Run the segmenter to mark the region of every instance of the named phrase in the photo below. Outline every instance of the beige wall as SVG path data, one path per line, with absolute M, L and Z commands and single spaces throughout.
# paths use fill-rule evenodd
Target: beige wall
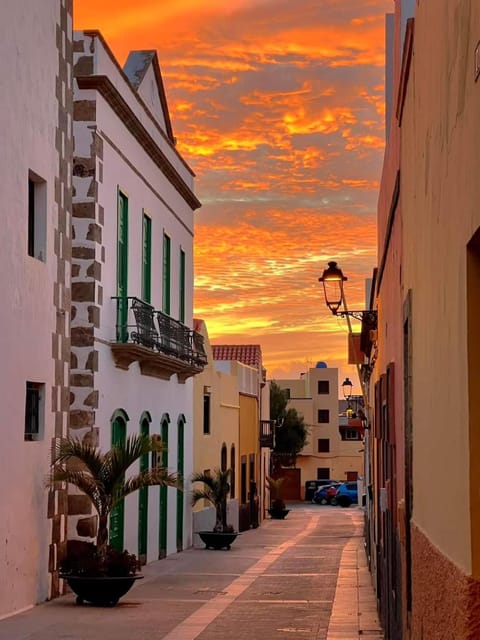
M 469 389 L 467 347 L 467 245 L 480 224 L 480 181 L 477 174 L 480 139 L 480 83 L 474 80 L 474 51 L 480 35 L 480 4 L 458 0 L 438 3 L 422 2 L 417 7 L 415 31 L 415 49 L 403 118 L 401 159 L 402 171 L 402 211 L 404 219 L 404 290 L 412 289 L 413 327 L 413 479 L 414 483 L 413 520 L 439 550 L 468 573 L 472 568 L 470 527 L 472 511 L 476 541 L 479 537 L 480 511 L 479 477 L 472 476 L 477 484 L 470 489 L 469 466 L 473 462 L 478 469 L 479 437 L 472 439 L 472 460 L 469 449 Z M 472 359 L 470 363 L 470 375 L 475 384 L 471 390 L 478 405 L 479 363 Z M 473 280 L 471 293 L 478 307 L 478 280 Z M 474 341 L 478 342 L 478 314 Z M 471 435 L 478 433 L 478 424 L 474 424 Z
M 287 408 L 294 408 L 303 416 L 309 432 L 306 445 L 301 454 L 297 459 L 297 465 L 301 470 L 301 484 L 303 492 L 306 482 L 317 478 L 317 468 L 326 467 L 330 468 L 330 478 L 341 481 L 346 480 L 346 471 L 357 471 L 359 475 L 363 475 L 363 441 L 342 441 L 339 431 L 338 368 L 311 368 L 303 378 L 295 379 L 274 380 L 283 389 L 290 389 L 290 399 Z M 318 453 L 318 439 L 330 439 L 330 451 L 326 453 Z M 318 412 L 321 408 L 329 411 L 329 423 L 318 423 Z M 329 394 L 318 394 L 318 381 L 329 381 Z

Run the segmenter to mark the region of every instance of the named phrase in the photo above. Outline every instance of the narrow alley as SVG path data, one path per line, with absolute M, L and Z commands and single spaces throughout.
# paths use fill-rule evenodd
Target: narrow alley
M 286 520 L 266 520 L 260 528 L 243 533 L 229 551 L 209 551 L 197 547 L 151 564 L 144 569 L 144 578 L 113 609 L 76 605 L 74 596 L 70 594 L 0 622 L 0 640 L 88 640 L 98 638 L 104 640 L 209 640 L 243 639 L 256 640 L 301 638 L 307 640 L 377 640 L 382 638 L 363 547 L 363 511 L 359 508 L 322 507 L 306 503 L 293 505 Z

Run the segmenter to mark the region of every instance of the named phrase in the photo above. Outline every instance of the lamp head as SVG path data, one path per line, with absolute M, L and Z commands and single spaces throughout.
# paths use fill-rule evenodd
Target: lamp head
M 323 273 L 319 280 L 323 285 L 325 300 L 327 306 L 335 316 L 342 303 L 343 299 L 343 282 L 347 280 L 343 273 L 335 261 L 328 262 L 328 267 Z

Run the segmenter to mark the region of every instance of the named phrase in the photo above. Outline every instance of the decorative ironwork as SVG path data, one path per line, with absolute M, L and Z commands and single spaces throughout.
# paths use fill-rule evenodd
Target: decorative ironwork
M 333 315 L 338 315 L 342 317 L 350 316 L 360 321 L 364 324 L 368 326 L 368 329 L 377 329 L 377 310 L 349 310 L 347 311 L 338 311 Z
M 178 363 L 171 371 L 184 375 L 189 368 L 194 373 L 200 372 L 208 362 L 204 346 L 204 340 L 202 335 L 173 318 L 135 297 L 113 297 L 117 303 L 117 324 L 116 328 L 117 344 L 127 344 L 139 345 L 151 351 L 151 358 L 157 354 L 162 357 L 162 361 L 173 359 Z M 128 369 L 128 361 L 135 359 L 141 359 L 145 362 L 145 356 L 134 357 L 126 355 L 120 362 Z M 144 364 L 145 370 L 151 365 L 153 361 Z
M 274 449 L 274 438 L 275 420 L 260 420 L 260 447 Z

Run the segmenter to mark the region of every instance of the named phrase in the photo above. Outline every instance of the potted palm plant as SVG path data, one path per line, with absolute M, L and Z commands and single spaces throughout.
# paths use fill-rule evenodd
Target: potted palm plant
M 268 511 L 269 514 L 272 519 L 285 519 L 285 518 L 289 512 L 283 499 L 283 487 L 288 478 L 284 477 L 280 477 L 275 479 L 267 475 L 266 479 L 270 494 L 271 505 Z
M 68 553 L 61 565 L 61 577 L 67 580 L 70 587 L 77 595 L 77 605 L 87 601 L 93 604 L 113 606 L 141 576 L 137 575 L 139 564 L 134 554 L 113 550 L 108 543 L 108 525 L 111 512 L 125 497 L 143 487 L 154 485 L 180 487 L 178 478 L 160 466 L 126 477 L 127 470 L 144 455 L 162 449 L 156 437 L 137 434 L 128 437 L 124 443 L 115 445 L 105 453 L 92 445 L 73 438 L 61 439 L 54 453 L 49 484 L 65 482 L 76 487 L 89 498 L 98 516 L 96 543 L 80 543 L 72 553 Z
M 212 531 L 201 531 L 197 533 L 205 544 L 207 549 L 230 549 L 230 546 L 239 534 L 234 529 L 232 525 L 227 524 L 227 499 L 230 492 L 230 485 L 231 469 L 225 470 L 215 469 L 214 473 L 206 472 L 198 472 L 193 474 L 192 479 L 192 483 L 202 483 L 204 487 L 194 489 L 192 493 L 192 505 L 197 504 L 201 500 L 205 500 L 211 504 L 215 509 L 216 519 L 214 527 Z

